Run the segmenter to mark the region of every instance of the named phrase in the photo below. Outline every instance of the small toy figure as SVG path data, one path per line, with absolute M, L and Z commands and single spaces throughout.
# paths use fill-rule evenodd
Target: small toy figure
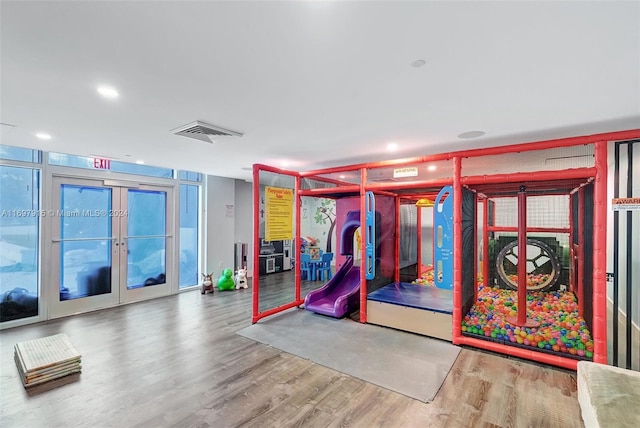
M 235 287 L 235 283 L 233 277 L 233 272 L 230 268 L 225 268 L 222 273 L 218 280 L 218 288 L 220 291 L 229 290 L 233 290 Z
M 213 282 L 212 280 L 213 272 L 208 274 L 202 273 L 202 275 L 203 279 L 201 289 L 201 294 L 205 294 L 209 290 L 213 295 L 214 291 Z
M 242 289 L 246 289 L 248 288 L 247 275 L 247 269 L 245 268 L 240 268 L 242 269 L 238 269 L 235 280 L 235 288 L 237 289 L 244 288 Z

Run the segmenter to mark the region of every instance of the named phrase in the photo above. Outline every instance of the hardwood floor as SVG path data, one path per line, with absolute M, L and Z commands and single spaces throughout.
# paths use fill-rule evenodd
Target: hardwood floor
M 358 427 L 583 427 L 577 400 L 575 373 L 470 349 L 463 349 L 435 400 L 426 404 L 239 336 L 235 332 L 251 324 L 251 293 L 250 289 L 202 295 L 197 291 L 13 329 L 0 331 L 0 425 L 4 428 L 79 427 Z M 13 344 L 64 331 L 82 355 L 83 373 L 25 390 L 20 382 L 13 358 Z M 281 277 L 274 275 L 262 279 L 264 298 L 274 302 L 293 293 L 282 289 Z M 310 283 L 304 289 L 319 285 Z

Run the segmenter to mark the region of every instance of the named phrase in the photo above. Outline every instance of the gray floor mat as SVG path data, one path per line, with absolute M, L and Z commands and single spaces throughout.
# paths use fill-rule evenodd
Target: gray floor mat
M 373 325 L 360 323 L 347 319 L 334 319 L 303 310 L 296 309 L 269 318 L 239 331 L 238 334 L 316 363 L 424 402 L 432 401 L 438 391 L 460 352 L 460 348 L 444 341 Z

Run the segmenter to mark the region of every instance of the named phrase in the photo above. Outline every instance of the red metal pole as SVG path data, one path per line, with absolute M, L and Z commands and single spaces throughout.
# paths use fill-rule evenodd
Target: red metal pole
M 367 182 L 367 170 L 363 167 L 361 171 L 360 200 L 360 227 L 362 244 L 361 247 L 361 258 L 360 277 L 361 281 L 360 292 L 360 323 L 366 323 L 367 319 L 367 291 L 366 268 L 366 262 L 367 258 L 366 253 L 367 232 L 366 221 L 366 195 L 365 186 Z M 374 247 L 374 258 L 376 251 Z
M 579 145 L 584 145 L 604 141 L 632 139 L 640 137 L 640 128 L 630 130 L 584 136 L 580 136 L 567 138 L 525 143 L 474 149 L 458 152 L 451 153 L 451 155 L 456 155 L 462 157 L 486 156 L 534 150 L 540 150 Z
M 291 302 L 290 303 L 273 308 L 259 313 L 252 318 L 252 323 L 256 324 L 255 323 L 261 319 L 284 311 L 295 307 L 299 306 L 304 303 L 304 300 L 297 301 Z
M 607 261 L 606 248 L 607 205 L 607 142 L 603 140 L 595 143 L 595 159 L 596 173 L 594 185 L 594 210 L 593 251 L 593 329 L 594 351 L 593 362 L 607 364 L 607 310 L 606 287 L 606 265 Z
M 475 199 L 475 205 L 474 209 L 475 217 L 473 221 L 473 258 L 474 266 L 473 273 L 474 295 L 474 301 L 476 301 L 477 295 L 477 287 L 478 265 L 479 261 L 478 260 L 478 238 L 477 205 L 477 199 Z
M 527 236 L 526 232 L 527 226 L 527 198 L 525 186 L 521 186 L 518 195 L 518 263 L 517 267 L 518 279 L 518 294 L 517 317 L 507 317 L 508 322 L 519 326 L 532 327 L 538 327 L 539 323 L 527 318 L 527 310 L 526 303 L 528 279 L 527 270 Z
M 279 168 L 263 164 L 254 164 L 253 167 L 254 171 L 255 171 L 257 167 L 259 170 L 266 172 L 270 172 L 278 174 L 283 174 L 288 175 L 297 176 L 301 175 L 298 172 Z
M 569 243 L 570 271 L 570 275 L 568 287 L 574 294 L 578 291 L 576 289 L 577 285 L 576 278 L 577 275 L 574 257 L 575 257 L 574 248 L 575 248 L 574 241 L 574 229 L 575 225 L 574 220 L 574 207 L 573 202 L 575 197 L 577 197 L 573 192 L 569 196 Z
M 301 190 L 300 192 L 302 196 L 321 196 L 326 194 L 345 193 L 358 193 L 361 186 L 357 185 L 350 185 L 348 186 L 337 187 L 325 188 L 309 189 Z
M 313 175 L 315 176 L 306 175 L 304 178 L 311 180 L 337 185 L 338 186 L 349 186 L 354 184 L 354 183 L 342 180 L 337 180 L 329 177 L 317 176 Z
M 517 321 L 520 326 L 527 324 L 527 313 L 526 302 L 528 278 L 526 268 L 527 238 L 526 234 L 527 220 L 527 213 L 526 194 L 524 186 L 522 186 L 518 195 L 518 264 L 517 268 L 518 280 L 518 317 Z
M 465 345 L 498 353 L 513 356 L 530 360 L 537 362 L 561 367 L 576 371 L 578 360 L 563 357 L 553 354 L 548 354 L 532 350 L 498 343 L 466 336 L 461 336 L 458 340 L 458 345 Z
M 499 174 L 475 176 L 470 176 L 462 177 L 462 185 L 468 185 L 494 184 L 515 183 L 529 181 L 535 181 L 539 182 L 546 181 L 555 181 L 565 179 L 585 179 L 593 177 L 595 173 L 595 168 L 590 167 L 586 168 L 580 168 L 552 171 L 544 171 L 524 172 L 505 174 Z
M 376 190 L 374 191 L 372 190 L 376 195 L 382 195 L 387 196 L 394 197 L 394 198 L 399 196 L 398 194 L 393 192 L 381 190 Z M 369 189 L 365 188 L 365 191 L 371 190 Z M 405 196 L 404 194 L 403 196 Z
M 452 182 L 451 178 L 440 178 L 436 179 L 400 182 L 378 183 L 370 183 L 366 185 L 366 190 L 368 190 L 376 192 L 382 190 L 389 190 L 400 189 L 404 190 L 409 189 L 431 189 L 440 188 L 451 184 Z
M 260 284 L 259 277 L 259 268 L 260 264 L 259 255 L 260 242 L 259 231 L 260 190 L 260 166 L 256 164 L 253 167 L 253 267 L 252 290 L 252 324 L 256 323 L 259 319 L 259 288 Z
M 450 159 L 451 155 L 447 153 L 441 153 L 430 155 L 398 159 L 374 162 L 355 164 L 346 166 L 332 167 L 323 169 L 308 171 L 300 174 L 304 177 L 338 173 L 343 172 L 352 171 L 364 168 L 370 168 L 368 169 L 396 166 L 406 166 L 422 164 L 423 163 Z
M 461 166 L 462 162 L 460 157 L 454 157 L 453 162 L 453 246 L 453 303 L 452 326 L 452 340 L 453 344 L 458 344 L 462 336 L 461 332 L 462 312 L 462 196 L 461 173 Z
M 394 199 L 395 203 L 395 228 L 394 251 L 395 264 L 394 273 L 394 282 L 400 282 L 400 246 L 401 224 L 401 217 L 400 198 L 397 197 Z
M 290 256 L 295 258 L 295 301 L 301 301 L 301 282 L 300 259 L 300 255 L 301 241 L 300 237 L 301 231 L 301 212 L 302 198 L 300 194 L 301 182 L 301 176 L 295 176 L 295 193 L 294 197 L 295 211 L 295 227 L 294 236 L 292 241 L 293 245 Z M 327 238 L 331 241 L 331 235 Z
M 346 166 L 322 169 L 300 173 L 304 177 L 312 175 L 318 175 L 352 171 L 363 168 L 377 168 L 397 165 L 401 166 L 441 160 L 447 160 L 456 157 L 464 157 L 487 156 L 526 151 L 550 149 L 555 148 L 589 144 L 604 141 L 622 140 L 640 138 L 640 129 L 632 129 L 628 130 L 583 136 L 517 144 L 497 146 L 445 153 L 393 160 L 358 164 Z
M 489 214 L 488 205 L 488 199 L 484 198 L 482 203 L 483 209 L 483 267 L 482 265 L 483 273 L 483 284 L 485 287 L 488 285 L 489 263 L 489 237 L 488 212 Z M 477 299 L 477 286 L 475 296 Z
M 584 242 L 585 234 L 584 221 L 585 217 L 584 188 L 580 188 L 578 192 L 578 262 L 577 285 L 576 296 L 578 300 L 578 309 L 580 315 L 584 314 L 584 277 L 585 273 L 584 262 Z
M 422 207 L 416 207 L 417 211 L 417 217 L 416 221 L 417 223 L 416 227 L 417 227 L 416 231 L 417 247 L 417 261 L 418 265 L 417 272 L 418 277 L 420 277 L 422 272 Z

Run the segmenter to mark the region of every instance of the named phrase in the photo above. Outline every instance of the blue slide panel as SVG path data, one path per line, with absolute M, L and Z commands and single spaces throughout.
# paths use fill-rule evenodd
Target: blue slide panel
M 372 191 L 368 191 L 365 195 L 366 198 L 365 203 L 366 213 L 365 211 L 366 231 L 366 245 L 365 249 L 366 255 L 366 279 L 371 280 L 375 278 L 375 234 L 376 230 L 375 219 L 375 197 Z
M 437 288 L 448 289 L 453 289 L 453 190 L 452 186 L 444 186 L 437 196 L 434 205 L 434 282 Z

